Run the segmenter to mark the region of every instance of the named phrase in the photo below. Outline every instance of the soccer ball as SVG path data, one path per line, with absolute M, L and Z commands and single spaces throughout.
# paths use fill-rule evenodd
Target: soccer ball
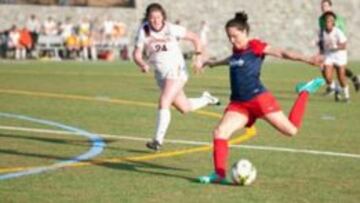
M 256 180 L 257 171 L 256 169 L 250 161 L 245 159 L 241 159 L 235 163 L 234 164 L 232 167 L 231 172 L 232 178 L 235 184 L 241 185 L 244 186 L 249 185 L 254 182 L 255 178 Z

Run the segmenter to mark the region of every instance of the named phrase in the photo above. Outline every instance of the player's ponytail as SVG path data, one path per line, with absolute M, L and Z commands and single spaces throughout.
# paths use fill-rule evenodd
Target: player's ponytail
M 248 34 L 250 30 L 250 27 L 248 23 L 248 18 L 247 14 L 243 11 L 236 13 L 234 18 L 230 20 L 226 23 L 225 28 L 234 27 L 235 27 L 240 30 L 243 31 L 245 30 Z

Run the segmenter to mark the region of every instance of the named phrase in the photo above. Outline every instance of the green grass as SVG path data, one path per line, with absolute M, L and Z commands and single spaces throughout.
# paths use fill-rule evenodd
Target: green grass
M 193 181 L 195 177 L 209 173 L 212 169 L 211 151 L 207 151 L 160 158 L 156 156 L 137 161 L 110 162 L 105 160 L 154 155 L 144 147 L 144 141 L 135 141 L 105 137 L 107 144 L 105 151 L 95 159 L 104 161 L 98 164 L 66 168 L 39 174 L 0 181 L 0 202 L 275 202 L 360 202 L 360 159 L 356 158 L 238 148 L 231 148 L 230 164 L 241 158 L 246 158 L 252 161 L 258 170 L 258 176 L 254 184 L 248 187 L 241 187 L 217 185 L 202 185 Z M 3 61 L 0 65 L 0 111 L 53 121 L 96 133 L 148 138 L 152 136 L 156 115 L 156 103 L 159 93 L 152 75 L 143 75 L 132 63 L 28 62 L 11 63 Z M 301 131 L 298 136 L 290 139 L 281 135 L 264 121 L 259 120 L 256 125 L 258 132 L 257 136 L 243 144 L 254 146 L 265 146 L 356 154 L 360 154 L 359 118 L 360 114 L 360 94 L 355 93 L 351 85 L 351 102 L 347 104 L 335 103 L 332 98 L 323 97 L 320 92 L 311 96 Z M 89 141 L 81 136 L 0 129 L 0 170 L 21 167 L 46 166 L 78 155 L 88 150 L 90 145 Z M 288 113 L 296 97 L 294 87 L 297 82 L 309 80 L 320 75 L 318 70 L 296 63 L 266 63 L 262 75 L 263 81 L 278 99 L 284 111 Z M 172 110 L 172 120 L 167 139 L 185 140 L 211 142 L 211 132 L 219 119 L 194 113 L 185 116 Z M 203 75 L 192 75 L 186 87 L 187 96 L 194 97 L 200 95 L 204 89 L 220 97 L 225 105 L 229 96 L 228 73 L 226 68 L 207 70 Z M 53 127 L 20 120 L 0 117 L 0 126 L 11 126 L 61 130 Z M 191 149 L 198 146 L 166 143 L 163 152 L 171 152 L 175 150 Z M 221 114 L 225 106 L 207 107 L 205 111 Z M 124 104 L 119 101 L 143 102 L 151 105 Z M 360 74 L 360 63 L 352 63 L 353 70 Z M 22 94 L 13 91 L 22 91 L 29 94 Z

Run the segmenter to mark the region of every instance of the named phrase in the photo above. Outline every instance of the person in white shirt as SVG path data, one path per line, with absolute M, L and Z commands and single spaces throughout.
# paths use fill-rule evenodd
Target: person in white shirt
M 58 29 L 57 24 L 54 19 L 50 16 L 51 17 L 48 17 L 46 21 L 45 21 L 43 25 L 44 29 L 44 34 L 47 35 L 53 36 L 58 34 Z
M 31 51 L 33 51 L 38 40 L 38 36 L 40 32 L 41 26 L 40 22 L 37 18 L 35 14 L 31 14 L 29 18 L 26 23 L 26 27 L 30 32 L 31 38 L 33 43 L 32 44 Z
M 210 95 L 208 92 L 204 92 L 202 96 L 198 98 L 187 98 L 184 91 L 184 87 L 188 79 L 188 74 L 187 69 L 183 55 L 179 45 L 178 39 L 182 39 L 191 41 L 195 49 L 196 57 L 194 61 L 194 66 L 195 70 L 201 70 L 202 64 L 202 47 L 199 37 L 194 33 L 181 26 L 173 24 L 167 21 L 165 11 L 161 5 L 157 3 L 152 3 L 146 9 L 145 16 L 136 36 L 133 57 L 135 62 L 142 72 L 147 73 L 150 71 L 150 66 L 154 69 L 156 81 L 161 91 L 158 106 L 158 115 L 154 139 L 146 144 L 147 147 L 156 151 L 159 150 L 164 140 L 165 135 L 171 119 L 170 107 L 173 105 L 176 109 L 182 113 L 193 111 L 211 104 L 219 104 L 219 99 Z M 143 50 L 146 54 L 147 60 L 143 59 Z
M 17 60 L 21 59 L 25 59 L 26 57 L 26 50 L 24 46 L 20 43 L 20 39 L 21 35 L 20 34 L 20 30 L 15 26 L 17 25 L 13 25 L 10 30 L 9 32 L 8 41 L 8 48 L 13 49 L 14 49 L 15 53 L 15 59 Z
M 103 23 L 103 35 L 105 36 L 103 36 L 105 44 L 109 46 L 109 45 L 113 45 L 113 38 L 112 36 L 114 28 L 114 22 L 110 16 L 108 16 L 106 20 Z
M 350 97 L 345 71 L 347 63 L 347 51 L 346 49 L 347 39 L 344 33 L 339 28 L 335 26 L 336 15 L 332 11 L 328 11 L 323 14 L 325 21 L 325 28 L 322 32 L 323 37 L 324 57 L 324 73 L 327 84 L 333 83 L 333 71 L 336 70 L 337 76 L 339 81 L 340 87 L 336 92 L 335 98 L 337 102 L 341 100 L 341 93 L 343 96 L 343 101 L 348 101 Z

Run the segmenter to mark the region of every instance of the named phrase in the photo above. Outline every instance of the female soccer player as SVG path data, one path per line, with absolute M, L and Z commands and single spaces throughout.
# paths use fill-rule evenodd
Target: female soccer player
M 256 39 L 250 39 L 248 35 L 250 29 L 245 11 L 236 14 L 235 18 L 228 21 L 225 27 L 228 38 L 233 47 L 233 51 L 232 55 L 223 60 L 212 62 L 206 62 L 205 65 L 214 66 L 229 64 L 230 68 L 231 100 L 227 107 L 221 120 L 213 132 L 214 139 L 213 144 L 214 149 L 213 154 L 215 172 L 207 176 L 203 176 L 199 177 L 199 181 L 203 183 L 219 182 L 226 181 L 226 173 L 228 153 L 228 140 L 233 132 L 246 126 L 249 127 L 253 125 L 257 118 L 261 118 L 269 123 L 286 136 L 294 136 L 300 127 L 305 109 L 308 100 L 309 94 L 314 92 L 321 86 L 325 84 L 324 78 L 317 78 L 307 83 L 301 87 L 299 95 L 288 117 L 283 113 L 274 97 L 264 86 L 260 80 L 260 72 L 262 63 L 266 55 L 270 55 L 280 58 L 304 62 L 315 66 L 319 62 L 316 57 L 309 58 L 297 53 L 291 52 L 285 50 L 273 48 L 264 42 Z
M 332 0 L 322 0 L 320 5 L 321 7 L 322 15 L 318 18 L 318 22 L 320 30 L 319 35 L 319 50 L 321 55 L 324 55 L 324 37 L 323 33 L 326 28 L 325 12 L 334 12 L 333 9 L 332 4 L 333 6 Z M 360 77 L 359 75 L 355 75 L 352 70 L 351 70 L 347 67 L 345 67 L 345 74 L 347 78 L 351 80 L 354 86 L 356 92 L 360 92 Z M 335 23 L 335 27 L 336 27 L 345 34 L 346 30 L 345 21 L 343 17 L 337 14 L 336 13 Z M 329 95 L 333 94 L 334 92 L 337 93 L 335 90 L 336 90 L 336 86 L 335 82 L 331 83 L 327 80 L 327 86 L 326 94 Z M 326 73 L 324 68 L 322 71 L 322 73 L 325 79 L 326 77 Z
M 198 36 L 192 32 L 181 26 L 170 23 L 166 21 L 166 12 L 160 4 L 156 3 L 152 3 L 147 7 L 144 19 L 137 33 L 133 57 L 135 62 L 140 68 L 142 72 L 147 73 L 150 69 L 149 64 L 154 68 L 156 81 L 161 90 L 158 106 L 158 115 L 154 139 L 146 144 L 147 147 L 155 151 L 159 150 L 164 140 L 165 135 L 171 119 L 170 110 L 171 105 L 174 105 L 177 110 L 183 113 L 194 111 L 209 104 L 219 104 L 219 99 L 210 95 L 208 92 L 204 92 L 200 98 L 187 98 L 184 91 L 184 87 L 188 79 L 187 69 L 184 58 L 178 43 L 178 39 L 183 39 L 191 41 L 195 49 L 196 56 L 194 60 L 194 65 L 197 70 L 201 69 L 202 63 L 201 55 L 202 51 L 201 43 Z M 143 57 L 143 51 L 144 49 L 149 60 L 145 61 Z
M 338 78 L 341 88 L 334 93 L 336 93 L 335 97 L 336 101 L 340 101 L 340 94 L 342 93 L 344 98 L 343 99 L 344 101 L 348 101 L 350 97 L 345 71 L 347 62 L 347 56 L 346 45 L 347 39 L 344 33 L 336 26 L 335 28 L 336 16 L 333 12 L 329 11 L 323 14 L 325 21 L 325 28 L 321 34 L 323 37 L 324 61 L 324 76 L 326 80 L 327 84 L 334 84 L 333 77 L 333 70 L 336 69 L 337 74 Z

